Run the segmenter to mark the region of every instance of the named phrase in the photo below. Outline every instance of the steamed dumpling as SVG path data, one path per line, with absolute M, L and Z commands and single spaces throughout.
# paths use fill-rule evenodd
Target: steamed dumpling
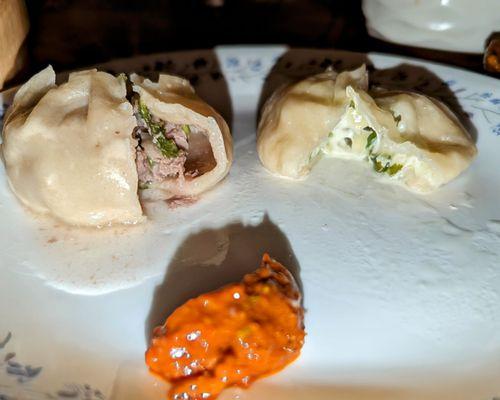
M 258 127 L 257 146 L 259 157 L 265 167 L 270 171 L 281 176 L 296 179 L 304 178 L 309 172 L 313 162 L 318 154 L 319 148 L 338 124 L 349 104 L 349 100 L 346 95 L 346 86 L 352 86 L 367 90 L 368 82 L 367 74 L 364 66 L 356 70 L 338 74 L 333 71 L 329 71 L 313 76 L 302 81 L 284 88 L 274 93 L 265 104 L 260 122 Z
M 139 198 L 158 200 L 195 196 L 213 187 L 227 175 L 232 161 L 232 140 L 227 124 L 217 112 L 195 94 L 193 87 L 184 79 L 168 75 L 160 75 L 157 84 L 134 74 L 131 77 L 134 95 L 131 103 L 127 98 L 126 76 L 115 77 L 107 73 L 91 70 L 70 74 L 68 82 L 56 87 L 54 70 L 50 66 L 33 77 L 18 90 L 12 105 L 7 111 L 4 124 L 2 152 L 10 185 L 21 202 L 35 212 L 49 214 L 69 224 L 87 226 L 101 226 L 117 223 L 132 224 L 144 220 Z
M 457 119 L 445 105 L 435 100 L 420 94 L 405 92 L 380 92 L 373 94 L 374 98 L 360 85 L 345 85 L 344 90 L 344 99 L 342 106 L 335 108 L 333 126 L 329 124 L 327 134 L 324 129 L 321 134 L 322 140 L 315 140 L 312 148 L 307 148 L 308 159 L 307 166 L 301 170 L 307 172 L 316 158 L 323 156 L 351 159 L 365 162 L 370 165 L 378 176 L 392 182 L 397 183 L 412 191 L 423 193 L 431 192 L 456 177 L 469 166 L 477 151 L 471 138 Z M 313 108 L 307 107 L 300 112 L 309 121 L 319 118 L 315 126 L 302 126 L 301 135 L 304 140 L 308 140 L 313 135 L 308 130 L 313 129 L 317 132 L 318 127 L 327 120 L 330 124 L 332 116 L 317 114 Z M 286 126 L 289 133 L 295 130 L 297 116 L 290 118 L 278 111 L 282 126 Z M 265 152 L 268 138 L 280 134 L 273 130 L 259 132 L 265 135 L 264 140 L 260 140 L 259 152 Z M 301 176 L 284 173 L 280 170 L 269 168 L 269 161 L 266 166 L 273 171 L 288 177 L 297 178 Z M 281 98 L 282 103 L 294 102 L 293 98 Z M 274 158 L 279 159 L 280 154 L 275 154 Z M 287 154 L 285 149 L 281 154 Z
M 115 223 L 134 224 L 144 219 L 137 194 L 138 178 L 135 163 L 135 149 L 136 143 L 131 134 L 136 124 L 131 104 L 125 99 L 126 91 L 124 80 L 103 72 L 91 70 L 70 74 L 68 82 L 56 87 L 54 70 L 50 66 L 33 77 L 19 89 L 4 121 L 2 152 L 10 186 L 22 203 L 35 212 L 49 214 L 69 224 L 99 226 Z
M 214 109 L 196 95 L 194 89 L 186 79 L 168 75 L 161 75 L 157 83 L 133 74 L 131 78 L 136 98 L 133 102 L 138 123 L 135 134 L 139 141 L 137 152 L 137 165 L 139 176 L 141 196 L 146 199 L 167 199 L 175 197 L 187 197 L 197 195 L 213 187 L 227 175 L 232 161 L 232 138 L 226 122 Z

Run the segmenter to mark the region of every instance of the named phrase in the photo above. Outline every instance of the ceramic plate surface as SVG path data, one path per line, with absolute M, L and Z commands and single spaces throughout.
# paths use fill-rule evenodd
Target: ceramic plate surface
M 224 47 L 211 51 L 168 53 L 110 62 L 99 67 L 115 72 L 134 71 L 153 75 L 162 70 L 188 77 L 200 94 L 224 115 L 232 125 L 236 158 L 228 179 L 190 206 L 173 208 L 162 203 L 146 209 L 150 221 L 135 228 L 110 228 L 96 232 L 60 226 L 57 222 L 32 215 L 20 205 L 9 190 L 2 165 L 0 172 L 0 400 L 60 399 L 164 399 L 165 386 L 148 375 L 142 359 L 151 329 L 188 298 L 240 278 L 257 267 L 262 253 L 266 251 L 290 268 L 303 287 L 307 336 L 301 357 L 282 373 L 256 383 L 249 391 L 228 390 L 221 399 L 494 399 L 500 392 L 500 81 L 454 68 L 399 57 L 320 50 L 289 50 L 284 47 Z M 327 68 L 346 69 L 368 63 L 373 83 L 398 88 L 410 88 L 441 98 L 456 112 L 477 140 L 479 155 L 467 172 L 432 196 L 417 196 L 400 188 L 378 182 L 368 166 L 340 160 L 325 159 L 318 163 L 306 181 L 292 182 L 269 175 L 260 164 L 254 147 L 258 105 L 280 84 Z M 0 94 L 0 114 L 12 100 L 13 90 Z

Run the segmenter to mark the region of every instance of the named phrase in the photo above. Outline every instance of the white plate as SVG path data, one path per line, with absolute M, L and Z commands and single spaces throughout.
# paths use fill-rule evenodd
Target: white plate
M 3 168 L 0 172 L 0 399 L 164 399 L 164 386 L 149 376 L 142 361 L 150 329 L 187 298 L 239 278 L 256 267 L 264 250 L 291 268 L 303 285 L 308 336 L 300 359 L 282 373 L 259 382 L 247 391 L 229 390 L 220 398 L 263 399 L 491 399 L 500 393 L 500 160 L 500 84 L 494 79 L 449 67 L 390 56 L 314 50 L 290 51 L 279 60 L 265 86 L 264 95 L 281 82 L 322 69 L 330 64 L 342 69 L 370 61 L 377 69 L 371 79 L 394 86 L 412 87 L 443 98 L 467 120 L 478 139 L 479 156 L 466 173 L 434 195 L 422 197 L 374 180 L 370 168 L 339 160 L 321 160 L 306 181 L 297 183 L 275 178 L 262 169 L 255 151 L 256 110 L 265 78 L 279 56 L 287 50 L 283 47 L 225 47 L 210 51 L 162 54 L 112 62 L 102 67 L 118 71 L 166 69 L 192 78 L 201 94 L 234 121 L 235 163 L 227 180 L 190 207 L 170 209 L 163 205 L 150 209 L 150 223 L 128 231 L 116 228 L 95 233 L 59 227 L 44 218 L 33 219 L 17 202 L 7 187 Z M 10 103 L 13 91 L 1 95 L 2 103 Z M 226 79 L 221 78 L 218 63 Z

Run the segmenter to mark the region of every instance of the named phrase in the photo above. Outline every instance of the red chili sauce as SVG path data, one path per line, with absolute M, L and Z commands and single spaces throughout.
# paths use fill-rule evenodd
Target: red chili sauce
M 298 357 L 304 341 L 303 310 L 300 305 L 300 293 L 292 276 L 287 269 L 265 254 L 260 268 L 253 273 L 246 275 L 241 283 L 232 284 L 190 300 L 175 310 L 168 318 L 163 326 L 155 329 L 151 345 L 146 354 L 146 363 L 152 372 L 171 383 L 168 399 L 187 400 L 215 399 L 224 388 L 231 386 L 247 387 L 258 378 L 278 372 Z

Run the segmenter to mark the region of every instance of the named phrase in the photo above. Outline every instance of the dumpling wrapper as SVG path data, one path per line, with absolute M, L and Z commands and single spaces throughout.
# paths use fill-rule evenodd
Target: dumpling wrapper
M 309 172 L 311 166 L 318 157 L 325 156 L 368 161 L 381 178 L 399 184 L 412 191 L 420 193 L 431 192 L 453 179 L 469 166 L 477 152 L 476 148 L 470 136 L 450 110 L 440 102 L 423 95 L 407 92 L 378 92 L 371 95 L 366 92 L 366 86 L 347 83 L 342 89 L 344 94 L 341 106 L 328 115 L 328 111 L 320 107 L 302 104 L 306 108 L 289 111 L 289 102 L 293 107 L 297 101 L 292 97 L 281 97 L 281 109 L 275 108 L 265 112 L 278 114 L 274 118 L 281 122 L 270 131 L 263 130 L 258 134 L 262 137 L 258 149 L 265 166 L 272 171 L 291 178 L 301 178 Z M 280 165 L 293 164 L 294 160 L 279 160 L 280 156 L 295 156 L 302 164 L 301 168 L 280 168 Z M 272 137 L 279 138 L 280 150 L 274 156 L 270 151 L 273 147 Z M 308 141 L 302 151 L 295 145 L 299 140 Z M 323 75 L 318 75 L 297 84 L 302 85 Z M 294 149 L 295 154 L 291 154 L 288 148 Z M 264 126 L 268 129 L 270 125 L 266 121 Z M 297 132 L 292 138 L 292 132 Z
M 146 105 L 152 116 L 171 123 L 194 125 L 204 132 L 197 135 L 190 135 L 189 140 L 190 144 L 187 163 L 194 163 L 200 166 L 202 174 L 184 179 L 165 179 L 149 188 L 141 191 L 141 195 L 144 199 L 159 200 L 164 200 L 176 197 L 189 197 L 198 195 L 212 188 L 228 174 L 233 159 L 232 148 L 232 137 L 228 126 L 224 119 L 209 105 L 197 96 L 189 81 L 179 77 L 163 74 L 159 76 L 158 82 L 153 82 L 133 73 L 130 78 L 133 84 L 133 90 L 139 95 L 141 103 Z
M 447 106 L 436 99 L 412 92 L 390 92 L 373 94 L 375 105 L 370 97 L 357 94 L 353 89 L 353 99 L 355 103 L 364 101 L 363 111 L 368 119 L 374 122 L 374 131 L 381 130 L 378 148 L 374 147 L 375 152 L 392 155 L 392 162 L 402 165 L 401 170 L 390 178 L 412 191 L 420 193 L 429 193 L 454 179 L 470 166 L 477 153 L 476 147 L 470 135 L 457 118 Z
M 311 77 L 276 91 L 266 102 L 263 109 L 257 132 L 257 148 L 260 159 L 266 169 L 280 176 L 295 179 L 305 178 L 308 174 L 317 155 L 317 150 L 339 122 L 349 103 L 345 89 L 349 85 L 363 89 L 368 89 L 368 78 L 365 65 L 353 71 L 338 73 L 329 71 Z
M 90 70 L 70 74 L 68 82 L 56 87 L 54 70 L 50 66 L 34 76 L 19 89 L 6 115 L 3 131 L 2 153 L 10 186 L 22 203 L 37 213 L 49 214 L 69 224 L 88 226 L 101 226 L 116 223 L 133 224 L 144 220 L 137 193 L 138 180 L 135 162 L 135 143 L 131 134 L 136 124 L 131 104 L 125 98 L 126 90 L 124 81 L 107 73 Z

